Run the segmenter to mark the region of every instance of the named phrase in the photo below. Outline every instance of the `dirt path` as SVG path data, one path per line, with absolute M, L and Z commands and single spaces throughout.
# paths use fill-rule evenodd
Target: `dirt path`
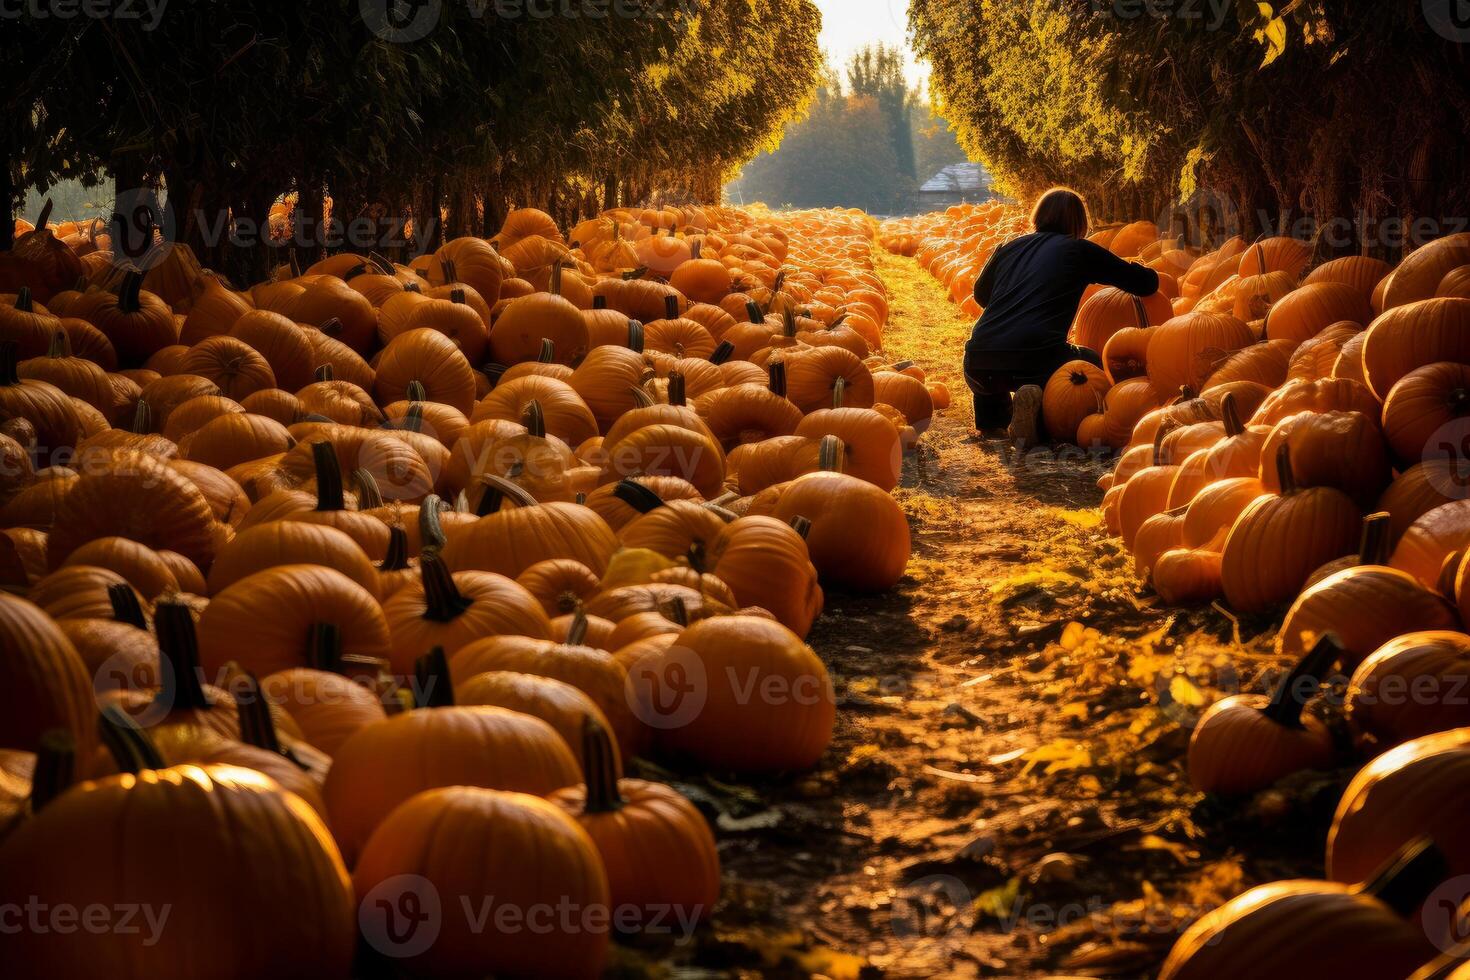
M 706 778 L 672 779 L 718 817 L 728 887 L 712 931 L 675 957 L 677 976 L 921 977 L 1149 976 L 1188 920 L 1259 880 L 1319 872 L 1322 832 L 1340 784 L 1320 776 L 1229 810 L 1190 791 L 1181 765 L 1190 723 L 1217 693 L 1262 687 L 1276 669 L 1264 623 L 1237 623 L 1216 609 L 1169 615 L 1136 589 L 1126 557 L 1095 528 L 1100 462 L 1072 452 L 1039 451 L 1024 457 L 976 438 L 957 362 L 970 326 L 913 261 L 882 255 L 879 268 L 892 294 L 888 352 L 913 359 L 955 393 L 955 406 L 938 417 L 906 468 L 899 498 L 910 516 L 916 553 L 897 592 L 872 598 L 832 594 L 810 641 L 829 667 L 839 694 L 839 734 L 820 768 L 798 779 L 735 787 Z

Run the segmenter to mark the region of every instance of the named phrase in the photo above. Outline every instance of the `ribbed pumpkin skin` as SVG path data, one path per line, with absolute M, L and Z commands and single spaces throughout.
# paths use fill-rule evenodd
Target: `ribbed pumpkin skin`
M 1462 729 L 1430 735 L 1404 743 L 1372 759 L 1351 781 L 1338 806 L 1327 842 L 1327 876 L 1336 881 L 1363 880 L 1404 845 L 1424 834 L 1431 836 L 1450 864 L 1452 876 L 1470 873 L 1470 838 L 1463 832 L 1470 815 L 1470 730 Z
M 1135 536 L 1133 549 L 1135 575 L 1144 580 L 1148 580 L 1153 566 L 1160 556 L 1169 551 L 1181 547 L 1183 534 L 1184 514 L 1182 509 L 1176 513 L 1159 513 L 1145 521 Z
M 1390 481 L 1390 465 L 1385 454 L 1382 435 L 1375 418 L 1356 412 L 1334 412 L 1317 413 L 1305 412 L 1288 418 L 1277 424 L 1262 446 L 1260 476 L 1268 490 L 1278 493 L 1280 488 L 1274 463 L 1279 447 L 1290 446 L 1293 471 L 1300 486 L 1307 487 L 1329 486 L 1343 491 L 1362 507 L 1370 507 Z
M 1354 670 L 1348 690 L 1347 705 L 1352 722 L 1359 730 L 1372 736 L 1380 745 L 1389 746 L 1439 732 L 1470 726 L 1470 637 L 1457 630 L 1428 630 L 1403 634 L 1383 644 Z
M 1323 282 L 1299 287 L 1277 302 L 1271 309 L 1266 320 L 1266 335 L 1269 340 L 1288 340 L 1300 343 L 1312 338 L 1330 325 L 1345 321 L 1365 325 L 1373 318 L 1372 310 L 1367 297 L 1351 286 L 1338 283 Z
M 1261 712 L 1270 702 L 1262 695 L 1235 695 L 1215 703 L 1202 715 L 1192 734 L 1188 756 L 1190 779 L 1195 788 L 1205 792 L 1233 795 L 1257 792 L 1289 774 L 1306 769 L 1331 769 L 1334 757 L 1332 739 L 1325 726 L 1311 716 L 1302 717 L 1302 728 L 1288 728 L 1276 723 Z
M 334 833 L 350 866 L 377 826 L 402 802 L 422 791 L 445 786 L 474 786 L 544 795 L 581 780 L 572 752 L 550 725 L 538 718 L 495 707 L 416 708 L 360 729 L 342 744 L 323 787 Z
M 1205 386 L 1205 391 L 1233 381 L 1250 381 L 1266 385 L 1274 389 L 1286 380 L 1290 357 L 1297 346 L 1296 342 L 1289 340 L 1270 340 L 1245 347 L 1230 356 L 1212 373 Z
M 1104 397 L 1110 386 L 1106 375 L 1099 369 L 1083 360 L 1066 363 L 1056 371 L 1046 385 L 1043 396 L 1043 418 L 1047 432 L 1053 439 L 1067 443 L 1075 442 L 1078 428 L 1084 418 L 1102 409 Z
M 1281 881 L 1255 888 L 1202 917 L 1179 939 L 1162 967 L 1159 980 L 1219 980 L 1236 977 L 1258 980 L 1305 980 L 1309 978 L 1404 977 L 1438 953 L 1417 923 L 1406 922 L 1374 898 L 1358 894 L 1345 884 L 1311 881 Z
M 1388 393 L 1383 406 L 1383 434 L 1397 458 L 1405 462 L 1414 463 L 1441 452 L 1441 447 L 1432 443 L 1442 428 L 1470 414 L 1470 365 L 1447 362 L 1438 362 L 1417 368 L 1399 380 Z M 1455 442 L 1454 433 L 1439 434 L 1441 441 Z
M 1150 340 L 1147 358 L 1148 377 L 1158 392 L 1177 392 L 1182 385 L 1199 390 L 1215 370 L 1233 353 L 1254 343 L 1255 337 L 1248 325 L 1232 316 L 1196 312 L 1169 320 L 1160 327 Z
M 618 544 L 612 530 L 590 509 L 567 503 L 550 503 L 501 511 L 486 517 L 452 535 L 443 553 L 444 561 L 455 571 L 477 569 L 514 577 L 540 561 L 556 558 L 569 558 L 581 562 L 600 576 Z
M 1419 517 L 1405 530 L 1391 556 L 1389 564 L 1414 576 L 1427 588 L 1437 588 L 1445 560 L 1450 554 L 1463 548 L 1470 539 L 1470 501 L 1454 501 L 1432 509 Z
M 419 976 L 565 977 L 569 980 L 591 980 L 601 975 L 610 935 L 604 928 L 531 928 L 534 909 L 570 908 L 574 923 L 609 906 L 608 881 L 592 841 L 571 817 L 547 801 L 527 794 L 453 785 L 420 793 L 394 809 L 370 840 L 352 878 L 360 901 L 367 910 L 378 886 L 386 886 L 386 902 L 408 893 L 394 888 L 393 881 L 409 875 L 424 879 L 437 892 L 443 912 L 437 937 L 422 953 L 403 960 Z M 518 928 L 497 929 L 496 911 L 509 907 L 524 914 Z M 482 928 L 476 928 L 480 913 L 488 913 Z
M 1374 288 L 1392 271 L 1392 267 L 1383 260 L 1365 256 L 1349 256 L 1329 261 L 1319 266 L 1304 278 L 1304 285 L 1333 282 L 1346 284 L 1354 288 L 1366 303 L 1370 303 Z
M 1111 337 L 1123 329 L 1156 326 L 1172 318 L 1172 308 L 1166 298 L 1159 294 L 1140 299 L 1114 287 L 1105 287 L 1086 299 L 1078 311 L 1072 330 L 1072 343 L 1101 353 Z
M 116 930 L 14 931 L 0 943 L 6 962 L 32 976 L 83 977 L 107 962 L 109 975 L 132 980 L 173 976 L 209 976 L 232 980 L 271 976 L 287 978 L 346 977 L 350 971 L 355 938 L 355 909 L 349 879 L 325 826 L 308 806 L 256 771 L 236 767 L 186 765 L 98 779 L 53 800 L 40 817 L 24 822 L 0 848 L 0 877 L 15 894 L 33 895 L 52 908 L 120 907 L 121 902 L 170 913 L 152 944 L 141 941 L 151 932 L 140 913 L 132 935 Z M 57 854 L 64 854 L 71 873 L 58 873 Z
M 1343 642 L 1342 667 L 1350 670 L 1389 640 L 1411 630 L 1441 630 L 1458 628 L 1459 618 L 1447 601 L 1404 572 L 1382 566 L 1362 565 L 1336 573 L 1306 590 L 1296 600 L 1286 616 L 1277 640 L 1281 653 L 1298 658 L 1318 636 L 1331 631 Z
M 1228 533 L 1241 513 L 1254 501 L 1268 492 L 1256 477 L 1231 477 L 1213 482 L 1194 497 L 1187 508 L 1182 533 L 1183 545 L 1189 548 L 1204 548 L 1217 539 L 1223 544 L 1223 536 Z
M 1389 309 L 1373 321 L 1364 340 L 1363 364 L 1371 389 L 1380 398 L 1384 398 L 1399 380 L 1416 368 L 1436 362 L 1470 363 L 1470 298 L 1437 298 L 1422 300 Z
M 1470 263 L 1470 233 L 1458 233 L 1432 242 L 1410 253 L 1394 271 L 1385 288 L 1383 296 L 1383 310 L 1389 310 L 1429 298 L 1434 296 L 1443 277 L 1453 269 Z
M 0 711 L 0 746 L 33 752 L 40 736 L 49 729 L 59 727 L 72 733 L 81 752 L 95 744 L 95 705 L 89 674 L 72 644 L 52 620 L 34 603 L 0 592 L 0 648 L 6 659 L 6 680 Z
M 1221 596 L 1220 557 L 1218 553 L 1203 550 L 1173 549 L 1160 556 L 1153 566 L 1152 579 L 1155 590 L 1166 603 L 1173 605 L 1210 602 Z
M 1328 561 L 1351 552 L 1358 542 L 1362 514 L 1348 497 L 1333 488 L 1310 488 L 1285 496 L 1270 496 L 1257 499 L 1240 515 L 1226 539 L 1222 555 L 1222 578 L 1225 596 L 1233 609 L 1242 612 L 1260 612 L 1292 599 L 1313 571 Z
M 1388 512 L 1391 516 L 1392 541 L 1396 542 L 1413 523 L 1426 513 L 1445 504 L 1470 498 L 1470 478 L 1463 472 L 1463 463 L 1440 457 L 1416 464 L 1399 474 L 1381 496 L 1375 509 Z
M 1286 418 L 1301 412 L 1354 411 L 1376 418 L 1381 410 L 1379 400 L 1366 388 L 1351 380 L 1334 378 L 1290 382 L 1268 395 L 1249 420 L 1249 424 L 1273 426 Z

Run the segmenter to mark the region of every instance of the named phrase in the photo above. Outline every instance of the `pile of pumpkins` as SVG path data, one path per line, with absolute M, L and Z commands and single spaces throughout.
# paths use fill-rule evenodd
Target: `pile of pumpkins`
M 1165 978 L 1210 977 L 1244 969 L 1250 976 L 1348 975 L 1427 978 L 1470 975 L 1461 942 L 1466 894 L 1446 885 L 1470 873 L 1462 826 L 1470 807 L 1470 590 L 1465 571 L 1470 528 L 1464 443 L 1470 421 L 1470 235 L 1453 235 L 1417 248 L 1395 268 L 1366 256 L 1336 259 L 1309 269 L 1311 247 L 1285 238 L 1231 244 L 1186 262 L 1188 251 L 1153 242 L 1139 250 L 1175 267 L 1180 296 L 1137 299 L 1102 289 L 1078 313 L 1077 335 L 1105 352 L 1103 370 L 1079 362 L 1068 365 L 1047 385 L 1045 408 L 1052 432 L 1078 425 L 1078 441 L 1122 448 L 1115 471 L 1103 478 L 1105 523 L 1134 556 L 1137 571 L 1169 605 L 1221 601 L 1236 613 L 1285 614 L 1276 645 L 1297 667 L 1268 691 L 1227 697 L 1208 708 L 1191 735 L 1188 772 L 1198 790 L 1232 796 L 1253 794 L 1302 769 L 1330 769 L 1366 760 L 1340 800 L 1326 848 L 1327 881 L 1280 881 L 1253 889 L 1200 920 L 1182 937 L 1163 968 Z M 1319 719 L 1303 710 L 1324 677 L 1345 676 L 1345 713 L 1356 743 L 1348 757 Z
M 772 215 L 695 207 L 613 210 L 564 233 L 541 211 L 515 210 L 495 239 L 459 238 L 409 263 L 343 253 L 241 290 L 199 267 L 187 248 L 160 241 L 139 268 L 114 265 L 104 236 L 24 227 L 0 266 L 0 532 L 0 882 L 50 905 L 169 907 L 160 941 L 143 947 L 135 934 L 25 930 L 0 936 L 0 957 L 37 975 L 73 976 L 102 962 L 128 963 L 129 975 L 349 976 L 355 948 L 405 961 L 416 975 L 598 976 L 613 928 L 638 931 L 659 908 L 700 920 L 720 896 L 719 856 L 703 814 L 668 786 L 622 776 L 629 758 L 652 755 L 725 773 L 780 773 L 812 767 L 831 741 L 836 701 L 824 664 L 804 641 L 830 587 L 869 593 L 893 588 L 910 558 L 909 526 L 893 495 L 905 452 L 931 422 L 936 399 L 917 368 L 884 357 L 887 296 L 871 262 L 875 223 L 846 211 Z M 460 913 L 486 896 L 519 909 L 601 909 L 603 928 L 478 929 Z M 419 910 L 435 899 L 437 941 L 409 948 L 374 913 Z
M 968 316 L 978 318 L 982 311 L 974 297 L 974 285 L 986 263 L 1001 244 L 1030 231 L 1027 213 L 1013 204 L 991 201 L 986 203 L 954 205 L 942 212 L 885 221 L 879 229 L 879 242 L 892 254 L 914 257 L 920 266 L 943 284 L 950 299 Z

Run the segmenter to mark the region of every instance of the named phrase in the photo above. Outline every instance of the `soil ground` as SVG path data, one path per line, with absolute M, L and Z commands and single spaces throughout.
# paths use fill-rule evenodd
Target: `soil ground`
M 1220 608 L 1168 611 L 1136 583 L 1128 557 L 1099 528 L 1097 478 L 1110 464 L 1075 450 L 1045 449 L 1024 456 L 977 436 L 958 365 L 970 325 L 914 260 L 879 254 L 879 270 L 891 292 L 888 356 L 913 359 L 956 395 L 906 463 L 899 499 L 910 517 L 915 555 L 898 590 L 871 598 L 833 594 L 809 641 L 825 661 L 838 691 L 839 721 L 833 745 L 816 771 L 795 777 L 738 783 L 696 774 L 662 773 L 716 818 L 725 873 L 725 896 L 711 924 L 678 948 L 619 948 L 628 974 L 679 977 L 1151 977 L 1182 929 L 1198 915 L 1254 884 L 1283 877 L 1320 876 L 1325 829 L 1348 773 L 1306 775 L 1248 801 L 1215 801 L 1190 789 L 1184 762 L 1191 725 L 1206 705 L 1227 692 L 1268 690 L 1282 667 L 1272 650 L 1272 621 L 1240 622 Z

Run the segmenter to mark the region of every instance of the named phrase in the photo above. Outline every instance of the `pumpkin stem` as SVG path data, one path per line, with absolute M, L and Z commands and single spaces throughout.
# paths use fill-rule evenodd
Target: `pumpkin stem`
M 426 389 L 422 382 L 416 379 L 409 382 L 406 387 L 405 396 L 406 400 L 412 403 L 421 403 L 427 401 L 428 397 Z
M 446 258 L 441 260 L 441 271 L 444 277 L 446 283 L 458 282 L 457 269 L 453 260 Z
M 389 529 L 390 538 L 387 553 L 383 561 L 378 566 L 379 570 L 384 572 L 404 570 L 410 568 L 409 541 L 406 529 L 398 525 L 392 525 Z
M 21 286 L 18 290 L 16 298 L 13 305 L 13 308 L 22 312 L 34 312 L 34 304 L 32 294 L 29 286 Z
M 612 813 L 622 809 L 625 803 L 619 789 L 614 749 L 608 733 L 596 719 L 589 715 L 584 718 L 582 746 L 585 786 L 585 813 Z
M 419 529 L 422 546 L 426 548 L 442 549 L 447 543 L 447 538 L 443 530 L 439 514 L 446 504 L 439 496 L 430 494 L 419 506 Z
M 569 626 L 565 641 L 566 645 L 577 646 L 584 645 L 589 627 L 589 619 L 582 604 L 579 600 L 574 607 L 572 620 Z
M 601 310 L 607 308 L 607 298 L 605 294 L 599 294 L 601 293 L 593 295 L 593 310 Z
M 120 288 L 118 298 L 118 309 L 125 313 L 135 313 L 141 309 L 140 294 L 143 277 L 142 273 L 136 270 L 129 270 L 124 276 Z
M 1451 869 L 1444 855 L 1430 836 L 1426 835 L 1412 840 L 1385 862 L 1360 888 L 1361 892 L 1373 896 L 1404 918 L 1410 917 L 1451 874 Z
M 1324 633 L 1312 648 L 1293 668 L 1277 687 L 1263 713 L 1270 720 L 1283 727 L 1296 729 L 1301 727 L 1301 716 L 1306 704 L 1319 691 L 1322 677 L 1343 652 L 1343 647 L 1336 634 Z
M 518 507 L 537 507 L 538 501 L 522 487 L 512 481 L 498 475 L 486 474 L 478 478 L 484 489 L 478 510 L 478 517 L 497 512 L 503 502 L 503 498 L 509 498 Z
M 555 359 L 555 344 L 550 338 L 543 338 L 538 356 L 538 363 L 547 364 L 553 363 Z
M 384 501 L 378 484 L 372 473 L 364 468 L 359 468 L 353 472 L 353 480 L 358 496 L 358 510 L 366 510 L 384 506 Z
M 170 711 L 192 709 L 209 710 L 212 706 L 202 687 L 197 635 L 192 612 L 184 603 L 172 601 L 159 602 L 155 612 L 155 630 L 159 647 L 162 672 L 162 684 L 155 700 L 167 705 Z
M 75 740 L 72 734 L 64 729 L 53 729 L 42 733 L 38 743 L 32 775 L 29 799 L 29 809 L 32 814 L 38 813 L 72 784 L 75 775 L 76 751 Z
M 335 380 L 335 374 L 333 366 L 329 363 L 318 366 L 314 372 L 314 378 L 316 382 L 330 382 Z
M 782 334 L 786 339 L 795 338 L 796 334 L 796 323 L 794 311 L 788 306 L 782 311 Z
M 1283 443 L 1278 450 L 1275 462 L 1279 481 L 1281 487 L 1280 496 L 1286 496 L 1296 493 L 1299 489 L 1291 465 L 1289 445 Z
M 443 646 L 435 646 L 427 653 L 416 660 L 414 667 L 414 699 L 416 708 L 428 708 L 451 707 L 455 704 L 453 688 L 446 654 Z
M 47 356 L 51 358 L 63 358 L 70 355 L 70 346 L 68 337 L 64 330 L 58 330 L 53 332 L 48 348 Z
M 552 269 L 550 277 L 549 290 L 552 295 L 561 296 L 562 292 L 563 264 L 560 259 L 552 261 Z
M 165 769 L 167 764 L 152 741 L 132 717 L 120 705 L 113 703 L 102 709 L 99 727 L 101 739 L 113 757 L 119 772 L 136 775 L 145 770 Z
M 650 394 L 640 385 L 630 386 L 630 391 L 634 400 L 636 408 L 648 408 L 653 407 L 656 403 Z
M 1388 565 L 1390 555 L 1389 536 L 1391 525 L 1391 514 L 1384 512 L 1371 514 L 1364 518 L 1359 556 L 1362 565 Z
M 692 260 L 697 260 L 701 258 L 702 250 L 702 239 L 696 238 L 690 242 L 690 252 Z
M 790 519 L 790 525 L 803 540 L 807 538 L 812 528 L 812 522 L 804 516 L 797 515 Z
M 845 446 L 841 439 L 834 435 L 826 435 L 821 438 L 818 447 L 818 465 L 821 470 L 827 472 L 843 472 L 845 457 Z
M 1221 407 L 1222 418 L 1226 437 L 1231 438 L 1244 434 L 1245 428 L 1240 418 L 1236 398 L 1233 392 L 1225 395 L 1222 400 Z
M 151 407 L 146 399 L 140 398 L 135 407 L 134 415 L 131 425 L 131 432 L 140 435 L 148 435 L 152 428 L 152 422 Z
M 127 624 L 139 629 L 147 630 L 147 622 L 136 592 L 129 583 L 121 582 L 107 586 L 107 594 L 111 605 L 114 621 Z
M 689 610 L 685 599 L 681 596 L 674 596 L 665 603 L 662 612 L 665 618 L 682 627 L 688 627 L 690 620 Z
M 787 389 L 786 366 L 783 360 L 774 360 L 768 366 L 768 387 L 771 392 L 783 398 L 787 397 Z
M 523 410 L 521 422 L 531 436 L 542 439 L 546 438 L 546 428 L 544 408 L 539 400 L 533 399 L 526 404 Z
M 1154 440 L 1153 448 L 1152 465 L 1156 467 L 1165 465 L 1164 440 L 1167 434 L 1173 427 L 1161 423 L 1156 430 Z
M 641 514 L 646 514 L 664 505 L 664 501 L 650 488 L 641 484 L 630 478 L 624 478 L 613 488 L 613 497 L 631 506 Z
M 749 322 L 758 324 L 763 322 L 765 317 L 758 304 L 753 300 L 748 300 L 745 305 L 745 308 Z
M 687 402 L 685 377 L 681 372 L 671 371 L 668 376 L 668 404 L 672 406 L 685 406 Z
M 665 315 L 665 320 L 674 320 L 679 318 L 679 304 L 677 296 L 671 294 L 664 297 Z
M 389 260 L 376 251 L 369 251 L 368 258 L 384 275 L 393 276 L 396 274 L 396 269 Z
M 237 677 L 233 685 L 240 733 L 240 741 L 278 755 L 284 754 L 268 703 L 262 693 L 257 678 L 247 671 L 242 671 Z
M 451 622 L 466 612 L 473 604 L 473 600 L 466 598 L 459 590 L 448 567 L 436 549 L 425 549 L 420 559 L 420 571 L 425 603 L 424 619 L 441 623 Z
M 422 294 L 423 291 L 418 282 L 410 282 L 408 283 L 404 283 L 402 288 L 404 292 L 410 292 L 418 294 Z
M 1141 329 L 1147 329 L 1150 325 L 1146 308 L 1141 297 L 1134 296 L 1132 300 L 1138 327 Z
M 729 361 L 736 351 L 734 344 L 728 341 L 721 341 L 715 350 L 709 357 L 708 360 L 715 365 L 721 365 Z
M 311 444 L 317 484 L 317 502 L 315 510 L 319 512 L 341 511 L 346 509 L 342 472 L 334 444 L 329 441 L 322 441 Z
M 842 408 L 847 384 L 845 377 L 838 376 L 834 381 L 833 386 L 833 408 L 838 409 Z
M 497 387 L 504 373 L 508 370 L 507 366 L 496 363 L 488 363 L 481 368 L 481 373 L 484 374 L 488 381 L 491 389 Z
M 12 340 L 0 341 L 0 386 L 8 387 L 17 385 L 21 382 L 18 373 L 18 344 Z
M 643 353 L 645 346 L 644 324 L 636 319 L 629 319 L 628 324 L 628 331 L 629 337 L 627 347 L 637 353 Z
M 341 629 L 334 623 L 318 622 L 311 625 L 309 632 L 307 660 L 312 669 L 340 674 L 343 662 Z
M 398 427 L 402 430 L 421 434 L 423 430 L 424 418 L 424 400 L 417 400 L 410 403 L 401 419 Z

